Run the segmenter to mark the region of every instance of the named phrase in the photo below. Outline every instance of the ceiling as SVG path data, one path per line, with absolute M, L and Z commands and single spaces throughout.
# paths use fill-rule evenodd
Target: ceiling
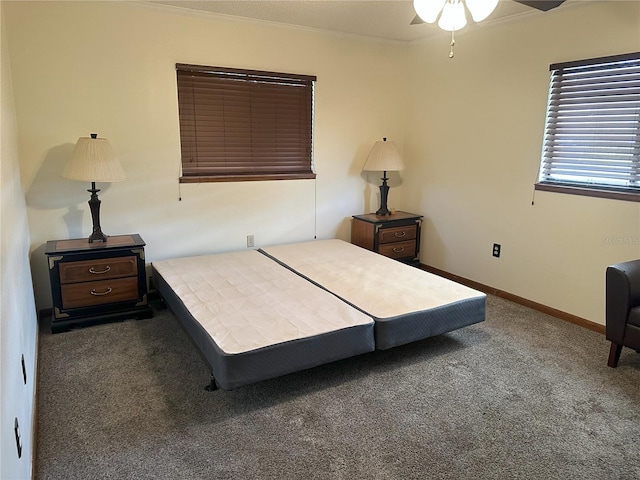
M 415 16 L 412 0 L 345 0 L 341 1 L 329 0 L 246 0 L 225 1 L 221 0 L 148 0 L 147 3 L 161 4 L 169 6 L 236 17 L 241 17 L 273 22 L 368 36 L 389 40 L 406 41 L 418 40 L 442 32 L 435 24 L 409 25 Z M 512 20 L 522 16 L 541 15 L 549 14 L 510 0 L 500 0 L 496 9 L 483 24 L 500 21 Z M 475 28 L 470 18 L 466 29 Z M 571 0 L 557 8 L 566 9 Z

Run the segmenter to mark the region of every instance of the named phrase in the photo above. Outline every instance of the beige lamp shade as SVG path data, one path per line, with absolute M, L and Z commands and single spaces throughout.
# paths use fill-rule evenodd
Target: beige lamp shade
M 121 165 L 114 154 L 108 139 L 104 138 L 98 138 L 93 133 L 91 137 L 82 137 L 78 139 L 70 159 L 62 173 L 62 177 L 70 179 L 91 182 L 116 182 L 125 180 L 126 176 Z
M 404 169 L 404 165 L 397 147 L 393 141 L 386 141 L 386 137 L 383 141 L 377 141 L 370 152 L 366 162 L 363 168 L 363 171 L 398 171 Z

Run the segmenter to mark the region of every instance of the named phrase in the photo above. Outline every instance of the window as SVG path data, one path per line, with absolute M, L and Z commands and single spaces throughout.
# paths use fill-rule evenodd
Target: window
M 535 189 L 640 201 L 640 52 L 623 55 L 552 65 L 546 124 L 539 178 Z
M 316 77 L 268 72 L 176 64 L 182 164 L 181 182 L 231 181 L 297 179 L 315 178 L 312 163 L 313 88 Z

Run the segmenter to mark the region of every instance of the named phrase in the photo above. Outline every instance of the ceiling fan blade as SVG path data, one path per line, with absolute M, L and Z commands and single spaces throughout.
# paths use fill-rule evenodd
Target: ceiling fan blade
M 551 9 L 555 8 L 562 4 L 566 0 L 512 0 L 521 4 L 543 11 L 547 11 Z
M 410 21 L 410 25 L 422 24 L 425 23 L 418 15 L 415 15 L 415 16 L 411 22 Z

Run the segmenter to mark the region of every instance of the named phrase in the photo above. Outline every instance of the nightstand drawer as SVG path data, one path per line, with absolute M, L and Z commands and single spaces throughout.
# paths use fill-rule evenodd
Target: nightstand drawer
M 380 244 L 378 253 L 388 257 L 395 258 L 414 257 L 416 254 L 416 244 L 414 240 L 410 240 L 408 241 L 389 243 L 381 245 Z
M 128 277 L 116 279 L 81 283 L 69 284 L 61 286 L 62 308 L 68 309 L 128 301 L 133 301 L 139 299 L 138 284 L 138 277 Z
M 69 262 L 61 262 L 59 266 L 60 283 L 65 284 L 108 279 L 137 275 L 137 256 L 127 256 L 125 257 L 119 257 Z
M 407 226 L 379 229 L 379 244 L 387 243 L 396 242 L 415 239 L 417 235 L 417 225 L 409 225 Z

